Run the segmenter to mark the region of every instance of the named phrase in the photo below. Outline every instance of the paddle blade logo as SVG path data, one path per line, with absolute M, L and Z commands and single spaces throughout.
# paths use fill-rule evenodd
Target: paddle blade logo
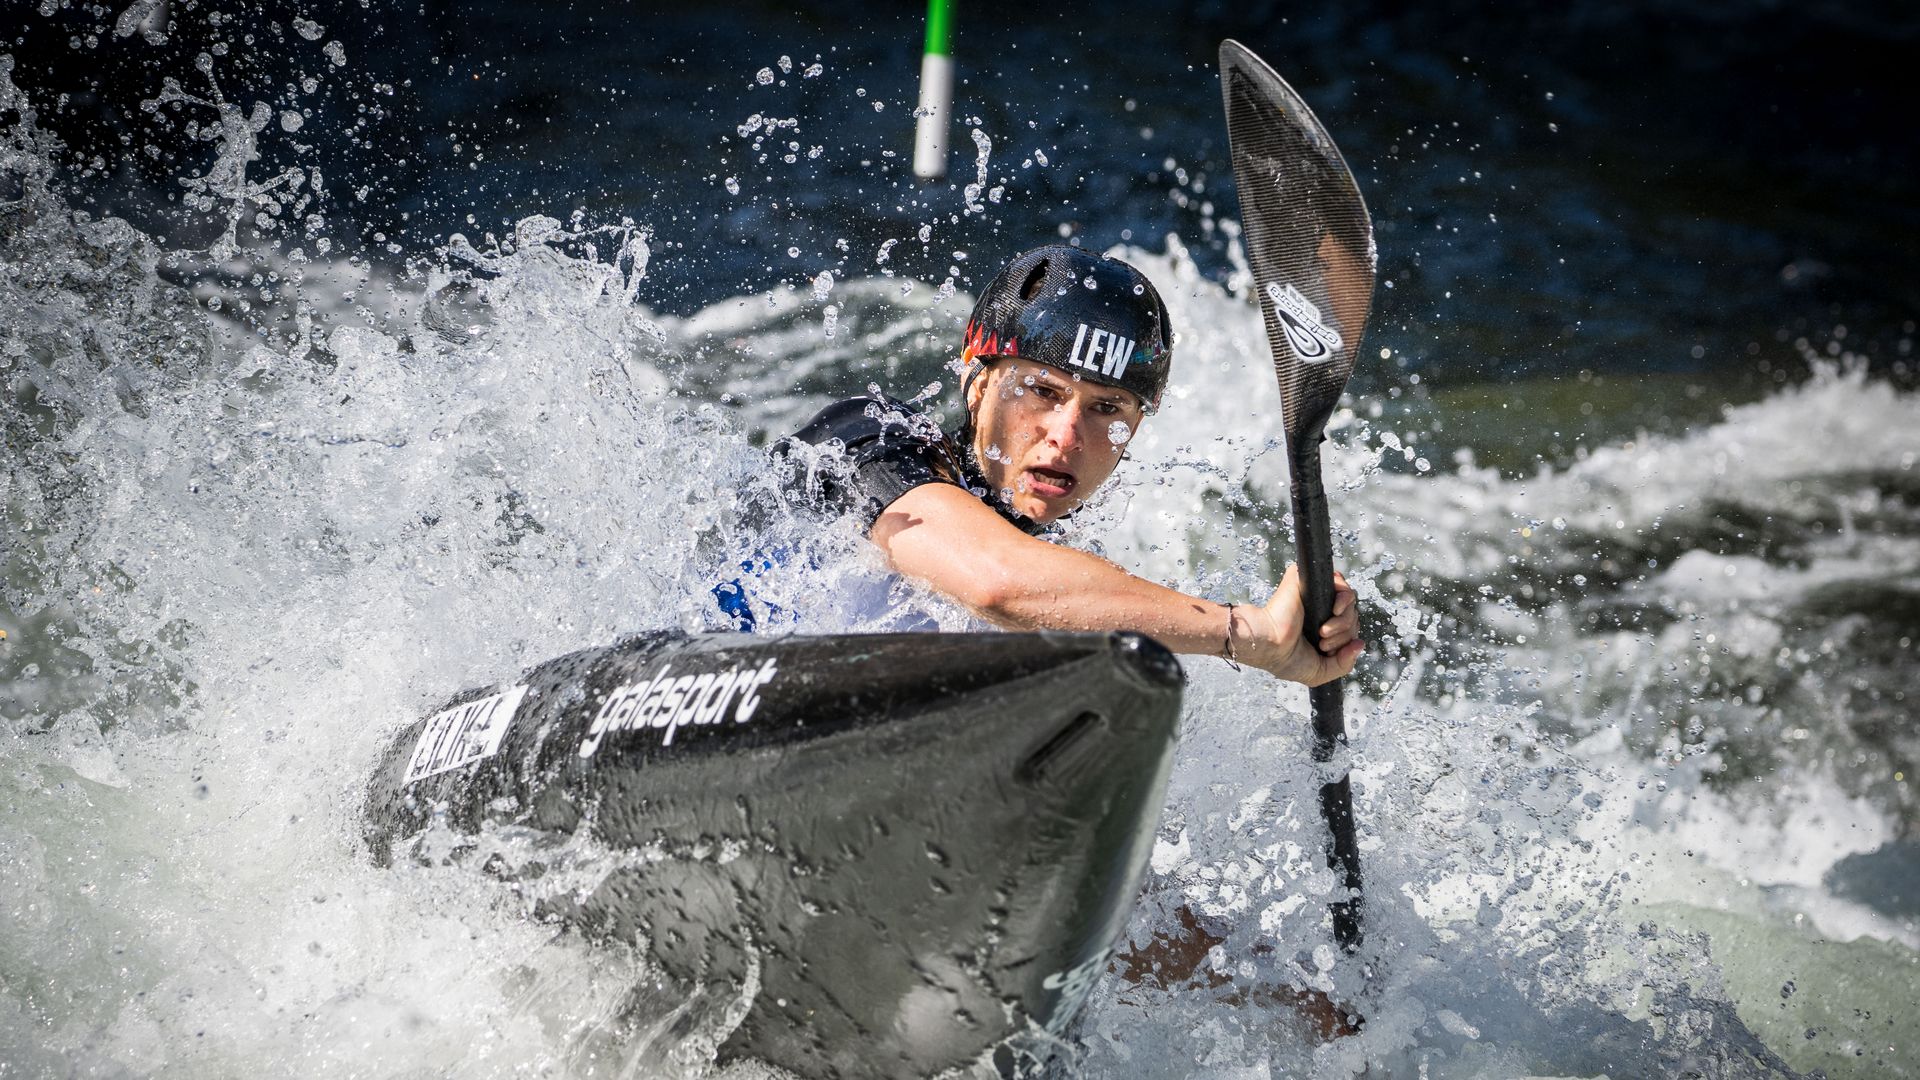
M 1290 345 L 1298 358 L 1304 363 L 1317 364 L 1329 362 L 1343 346 L 1343 340 L 1338 332 L 1323 322 L 1320 310 L 1293 286 L 1269 283 L 1265 289 L 1274 306 L 1274 312 L 1284 329 Z

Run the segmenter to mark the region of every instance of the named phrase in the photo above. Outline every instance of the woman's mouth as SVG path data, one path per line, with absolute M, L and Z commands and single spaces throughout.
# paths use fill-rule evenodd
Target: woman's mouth
M 1063 470 L 1046 467 L 1034 466 L 1027 470 L 1028 487 L 1033 493 L 1047 499 L 1062 499 L 1071 493 L 1076 484 L 1076 477 L 1071 473 Z

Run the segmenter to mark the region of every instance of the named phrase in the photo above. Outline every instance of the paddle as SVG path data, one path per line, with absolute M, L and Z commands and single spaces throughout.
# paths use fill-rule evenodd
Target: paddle
M 1304 582 L 1307 636 L 1318 645 L 1318 627 L 1332 617 L 1334 594 L 1328 511 L 1321 475 L 1320 450 L 1326 424 L 1351 374 L 1370 310 L 1375 274 L 1375 251 L 1370 219 L 1357 185 L 1332 139 L 1297 94 L 1254 53 L 1229 39 L 1219 48 L 1222 89 L 1245 244 L 1281 390 L 1292 484 L 1292 503 L 1297 559 Z M 1350 953 L 1361 939 L 1361 882 L 1348 775 L 1343 765 L 1338 779 L 1322 784 L 1321 808 L 1329 829 L 1328 866 L 1343 875 L 1347 895 L 1331 905 L 1335 939 Z M 1341 683 L 1337 680 L 1310 690 L 1315 762 L 1327 765 L 1346 742 Z

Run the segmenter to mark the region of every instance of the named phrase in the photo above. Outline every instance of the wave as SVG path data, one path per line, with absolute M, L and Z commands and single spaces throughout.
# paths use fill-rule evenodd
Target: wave
M 356 840 L 361 786 L 394 729 L 458 689 L 633 628 L 710 625 L 710 587 L 742 553 L 772 542 L 811 546 L 783 588 L 819 596 L 869 566 L 864 544 L 781 518 L 759 446 L 828 400 L 874 382 L 907 396 L 940 382 L 969 299 L 951 287 L 881 275 L 732 298 L 682 318 L 648 310 L 649 232 L 529 217 L 505 240 L 457 241 L 394 272 L 353 259 L 254 250 L 179 252 L 121 220 L 81 215 L 64 204 L 26 111 L 4 144 L 21 196 L 0 208 L 0 375 L 7 387 L 0 711 L 9 923 L 0 930 L 0 1050 L 24 1069 L 489 1075 L 706 1072 L 711 1042 L 675 1027 L 678 1003 L 650 998 L 645 955 L 595 949 L 530 919 L 534 899 L 466 864 L 374 870 Z M 1206 659 L 1193 660 L 1183 741 L 1149 889 L 1128 932 L 1139 946 L 1195 917 L 1216 940 L 1189 987 L 1160 992 L 1106 978 L 1095 991 L 1076 1060 L 1085 1075 L 1466 1075 L 1646 1073 L 1880 1075 L 1912 1066 L 1912 1046 L 1878 1025 L 1914 1001 L 1915 912 L 1859 884 L 1899 863 L 1912 822 L 1905 695 L 1915 596 L 1914 400 L 1853 368 L 1838 367 L 1678 436 L 1638 436 L 1519 480 L 1461 458 L 1438 465 L 1364 393 L 1336 417 L 1328 465 L 1343 561 L 1368 606 L 1369 671 L 1353 685 L 1353 762 L 1368 884 L 1369 949 L 1359 964 L 1332 951 L 1303 693 Z M 1074 520 L 1069 537 L 1155 579 L 1231 600 L 1260 595 L 1284 564 L 1286 465 L 1266 347 L 1245 296 L 1210 279 L 1171 237 L 1162 250 L 1122 250 L 1160 284 L 1182 336 L 1176 381 L 1108 493 Z M 1276 989 L 1320 991 L 1367 1013 L 1362 1035 L 1316 1046 Z

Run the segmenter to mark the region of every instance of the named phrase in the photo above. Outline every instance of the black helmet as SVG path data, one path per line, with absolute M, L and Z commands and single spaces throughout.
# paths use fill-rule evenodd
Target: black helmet
M 1140 398 L 1149 412 L 1158 408 L 1171 368 L 1171 330 L 1166 307 L 1151 283 L 1131 264 L 1064 245 L 1049 245 L 1017 255 L 984 290 L 969 320 L 961 360 L 969 380 L 981 370 L 973 362 L 1003 355 L 1050 365 L 1091 381 L 1129 390 Z

